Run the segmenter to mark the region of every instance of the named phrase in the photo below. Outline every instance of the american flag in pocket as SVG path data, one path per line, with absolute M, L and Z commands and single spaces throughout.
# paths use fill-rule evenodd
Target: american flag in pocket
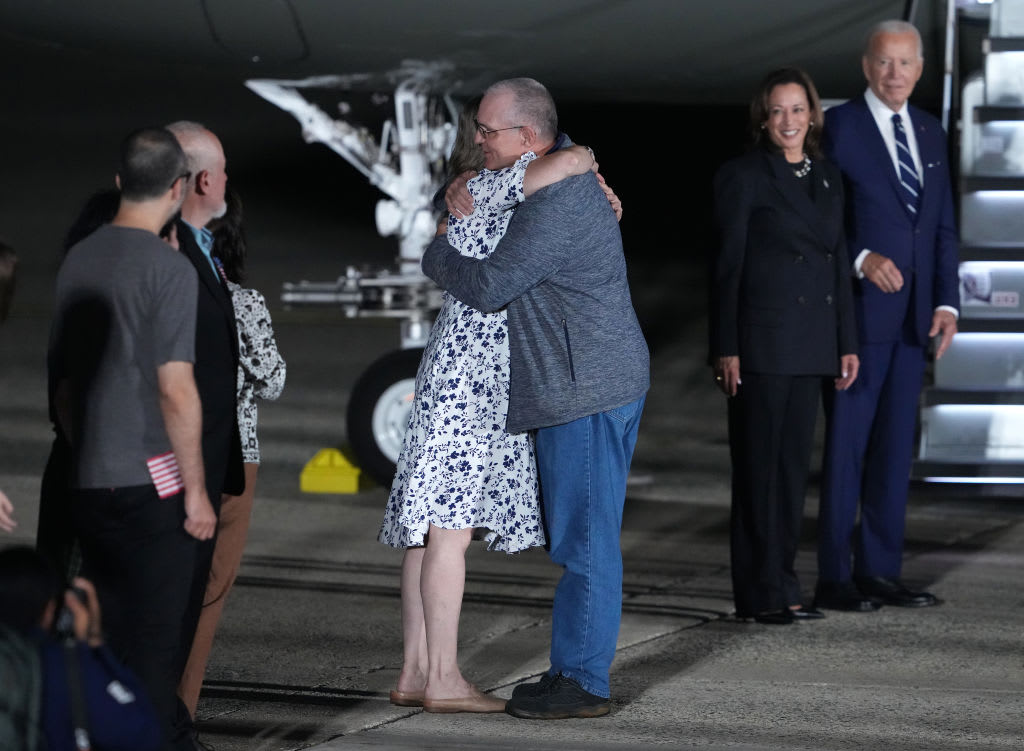
M 170 451 L 163 454 L 155 456 L 147 460 L 147 465 L 157 493 L 160 498 L 168 498 L 182 491 L 184 486 L 174 452 Z

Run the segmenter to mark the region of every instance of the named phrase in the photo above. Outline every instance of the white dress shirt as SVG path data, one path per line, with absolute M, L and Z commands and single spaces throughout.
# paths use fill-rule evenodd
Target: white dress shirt
M 924 173 L 914 130 L 907 102 L 896 112 L 878 98 L 878 97 L 869 87 L 865 93 L 865 100 L 888 150 L 895 173 L 899 176 L 898 154 L 892 117 L 895 113 L 900 115 L 920 185 L 924 184 Z M 857 278 L 864 278 L 861 266 L 870 249 L 864 248 L 858 254 L 853 264 Z M 958 310 L 948 306 L 938 306 L 935 310 L 946 310 L 958 317 Z

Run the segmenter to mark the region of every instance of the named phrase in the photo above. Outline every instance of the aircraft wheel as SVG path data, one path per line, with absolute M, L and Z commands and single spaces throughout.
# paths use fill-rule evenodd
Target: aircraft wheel
M 396 350 L 373 362 L 360 377 L 353 388 L 347 410 L 347 429 L 350 445 L 361 470 L 382 486 L 389 487 L 393 478 L 396 462 L 402 447 L 414 395 L 415 379 L 423 348 Z

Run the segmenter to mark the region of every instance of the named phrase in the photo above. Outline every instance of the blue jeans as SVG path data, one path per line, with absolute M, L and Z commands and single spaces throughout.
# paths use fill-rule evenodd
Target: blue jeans
M 609 697 L 609 670 L 615 652 L 621 616 L 622 592 L 622 564 L 620 536 L 627 477 L 644 402 L 644 396 L 630 404 L 563 424 L 536 430 L 536 452 L 543 499 L 542 504 L 550 558 L 565 569 L 555 592 L 552 617 L 551 674 L 561 673 L 578 681 L 587 692 L 604 697 Z

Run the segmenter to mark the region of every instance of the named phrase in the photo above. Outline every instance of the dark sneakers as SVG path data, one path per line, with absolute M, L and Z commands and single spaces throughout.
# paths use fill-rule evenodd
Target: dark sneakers
M 521 684 L 515 687 L 512 694 L 512 698 L 521 700 L 527 698 L 533 698 L 543 693 L 546 688 L 556 677 L 546 673 L 536 682 Z
M 516 717 L 528 719 L 545 719 L 590 718 L 609 714 L 611 707 L 610 699 L 589 693 L 575 680 L 560 673 L 554 676 L 545 675 L 536 683 L 517 686 L 506 706 L 506 712 Z

